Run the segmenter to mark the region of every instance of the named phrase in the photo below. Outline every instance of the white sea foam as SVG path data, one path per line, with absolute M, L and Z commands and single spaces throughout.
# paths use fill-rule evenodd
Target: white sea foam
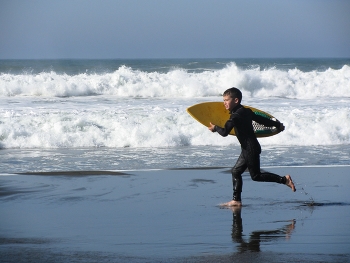
M 0 148 L 67 148 L 90 147 L 173 147 L 187 145 L 193 146 L 210 145 L 238 145 L 237 139 L 233 137 L 223 138 L 195 121 L 186 112 L 186 108 L 193 104 L 205 101 L 222 101 L 221 94 L 227 87 L 236 86 L 242 89 L 244 98 L 243 103 L 268 111 L 285 124 L 286 130 L 276 136 L 260 139 L 262 145 L 325 145 L 350 144 L 350 67 L 344 65 L 340 70 L 330 69 L 321 72 L 313 71 L 305 72 L 295 69 L 285 71 L 273 68 L 261 70 L 257 67 L 252 69 L 242 70 L 233 63 L 222 69 L 193 73 L 180 69 L 175 69 L 166 73 L 137 71 L 127 67 L 121 67 L 113 73 L 68 75 L 53 72 L 33 74 L 0 74 Z
M 88 74 L 70 75 L 53 72 L 33 74 L 23 74 L 15 75 L 6 73 L 0 74 L 0 96 L 22 96 L 55 97 L 89 96 L 96 95 L 113 95 L 121 97 L 166 98 L 171 97 L 186 98 L 216 96 L 228 87 L 235 86 L 240 87 L 246 97 L 266 98 L 273 97 L 308 99 L 322 97 L 350 97 L 350 67 L 345 65 L 340 69 L 330 69 L 320 72 L 316 71 L 306 72 L 296 69 L 286 71 L 273 68 L 262 70 L 258 68 L 243 70 L 232 63 L 219 70 L 206 71 L 199 73 L 191 73 L 181 69 L 175 69 L 166 73 L 139 71 L 123 66 L 113 73 L 97 74 Z
M 0 125 L 1 143 L 1 148 L 55 148 L 66 147 L 70 148 L 79 147 L 168 147 L 188 145 L 238 145 L 236 138 L 232 136 L 224 138 L 215 133 L 209 132 L 207 128 L 193 120 L 185 111 L 186 107 L 202 100 L 184 100 L 180 99 L 166 100 L 143 99 L 133 100 L 113 99 L 101 96 L 98 100 L 80 99 L 63 99 L 53 102 L 28 104 L 25 98 L 12 103 L 6 108 L 0 111 L 1 121 Z M 270 102 L 255 101 L 250 98 L 249 103 L 272 113 L 285 124 L 286 130 L 279 135 L 259 140 L 264 145 L 319 145 L 350 144 L 350 113 L 349 100 L 336 101 L 323 108 L 323 101 L 303 103 L 299 101 L 274 100 L 275 105 Z

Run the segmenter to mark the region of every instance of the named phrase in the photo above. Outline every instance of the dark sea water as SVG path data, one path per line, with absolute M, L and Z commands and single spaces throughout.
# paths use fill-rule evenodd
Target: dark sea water
M 245 70 L 259 67 L 262 70 L 267 70 L 272 68 L 276 68 L 280 70 L 290 70 L 296 68 L 304 72 L 313 71 L 324 71 L 328 69 L 340 70 L 345 65 L 350 65 L 350 58 L 333 58 L 297 59 L 286 58 L 262 59 L 239 59 L 118 59 L 100 60 L 96 59 L 76 60 L 67 59 L 51 60 L 0 60 L 0 73 L 23 74 L 23 73 L 38 74 L 44 72 L 55 72 L 59 74 L 65 74 L 72 75 L 88 73 L 93 74 L 111 73 L 118 70 L 121 66 L 125 66 L 135 70 L 147 72 L 156 72 L 165 73 L 175 69 L 183 69 L 189 72 L 199 73 L 208 70 L 221 70 L 231 63 L 235 63 L 240 68 Z

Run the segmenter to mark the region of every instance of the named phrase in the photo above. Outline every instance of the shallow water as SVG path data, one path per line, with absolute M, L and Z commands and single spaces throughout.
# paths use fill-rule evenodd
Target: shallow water
M 240 147 L 229 145 L 225 147 L 205 146 L 187 147 L 149 148 L 110 148 L 104 147 L 100 148 L 50 149 L 6 149 L 0 150 L 0 156 L 1 160 L 0 167 L 2 173 L 16 173 L 36 171 L 36 172 L 71 171 L 139 170 L 142 169 L 163 169 L 209 167 L 232 167 L 240 153 Z M 295 146 L 264 147 L 261 156 L 261 162 L 262 166 L 298 166 L 321 165 L 349 165 L 350 147 L 347 145 L 334 145 L 332 146 L 317 146 L 293 147 Z

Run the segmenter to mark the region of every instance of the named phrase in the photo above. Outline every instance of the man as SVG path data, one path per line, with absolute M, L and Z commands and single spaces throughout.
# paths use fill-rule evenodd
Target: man
M 246 108 L 241 105 L 242 95 L 241 91 L 238 89 L 233 87 L 225 91 L 223 95 L 224 105 L 226 109 L 230 111 L 230 119 L 226 122 L 224 127 L 220 127 L 210 123 L 208 129 L 213 132 L 217 132 L 222 136 L 227 136 L 233 128 L 241 146 L 241 153 L 235 165 L 232 169 L 233 191 L 233 200 L 229 202 L 222 204 L 224 206 L 242 206 L 241 195 L 243 183 L 242 178 L 242 173 L 248 168 L 251 177 L 254 181 L 267 182 L 274 182 L 287 185 L 294 193 L 296 189 L 290 175 L 282 177 L 276 174 L 260 171 L 260 159 L 261 147 L 255 135 L 252 123 L 253 120 L 268 127 L 275 127 L 283 131 L 285 127 L 282 123 L 268 119 L 258 115 L 255 115 L 251 109 Z

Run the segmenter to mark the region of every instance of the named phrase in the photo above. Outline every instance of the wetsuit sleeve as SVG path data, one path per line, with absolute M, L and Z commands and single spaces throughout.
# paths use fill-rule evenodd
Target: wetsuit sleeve
M 280 122 L 278 121 L 274 121 L 267 118 L 263 117 L 259 115 L 253 114 L 253 118 L 252 119 L 256 122 L 262 124 L 267 127 L 274 127 L 279 128 L 280 126 Z
M 233 116 L 231 115 L 230 119 L 226 122 L 224 128 L 223 128 L 219 126 L 215 125 L 215 127 L 213 131 L 214 132 L 218 132 L 221 136 L 225 137 L 230 133 L 233 128 L 235 123 L 234 122 Z

